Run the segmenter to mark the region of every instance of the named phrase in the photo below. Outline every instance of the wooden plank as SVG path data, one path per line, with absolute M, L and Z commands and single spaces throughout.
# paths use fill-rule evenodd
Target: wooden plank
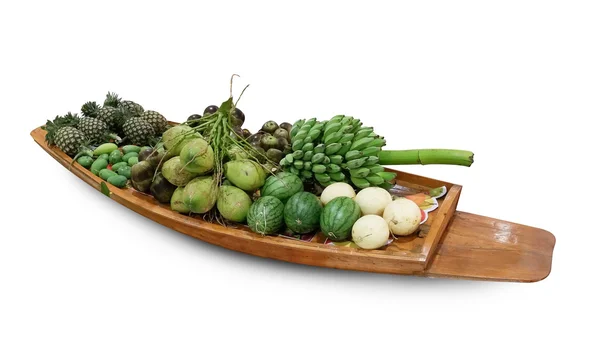
M 422 275 L 433 277 L 458 278 L 494 281 L 535 282 L 543 280 L 549 275 L 551 270 L 553 250 L 556 240 L 552 233 L 537 228 L 464 212 L 458 211 L 448 226 L 428 269 Z
M 446 229 L 447 226 L 454 214 L 456 210 L 462 187 L 458 185 L 453 185 L 448 192 L 438 210 L 437 216 L 432 223 L 428 234 L 425 239 L 422 252 L 425 257 L 425 269 L 432 259 L 437 248 L 439 242 Z

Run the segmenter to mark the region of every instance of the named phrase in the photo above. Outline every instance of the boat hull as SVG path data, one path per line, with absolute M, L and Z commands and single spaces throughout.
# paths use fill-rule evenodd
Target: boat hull
M 180 214 L 171 210 L 168 205 L 158 203 L 155 199 L 132 188 L 118 188 L 105 183 L 109 190 L 108 197 L 122 205 L 158 223 L 195 238 L 232 250 L 261 257 L 314 266 L 368 272 L 497 281 L 536 282 L 545 278 L 550 274 L 555 237 L 545 230 L 456 210 L 462 186 L 397 171 L 393 171 L 398 173 L 399 181 L 405 186 L 429 188 L 445 186 L 448 192 L 426 223 L 428 230 L 426 235 L 417 235 L 397 240 L 384 250 L 365 250 L 325 243 L 322 236 L 316 235 L 308 241 L 279 236 L 264 236 L 251 232 L 245 225 L 229 226 L 208 222 L 199 217 Z M 94 188 L 101 190 L 102 180 L 78 164 L 57 148 L 46 144 L 44 130 L 37 128 L 31 132 L 32 139 L 58 162 Z

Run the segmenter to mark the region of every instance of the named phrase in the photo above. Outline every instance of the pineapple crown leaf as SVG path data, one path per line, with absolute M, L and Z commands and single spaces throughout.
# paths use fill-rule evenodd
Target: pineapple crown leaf
M 96 102 L 89 101 L 82 105 L 81 110 L 83 116 L 88 117 L 96 117 L 97 115 L 97 110 L 101 108 Z
M 114 92 L 108 92 L 106 96 L 105 100 L 103 104 L 104 106 L 117 107 L 118 107 L 120 102 L 121 102 L 121 98 Z
M 122 118 L 121 121 L 123 123 L 130 119 L 134 117 L 138 117 L 137 112 L 135 111 L 133 111 L 124 106 L 119 106 L 119 114 Z

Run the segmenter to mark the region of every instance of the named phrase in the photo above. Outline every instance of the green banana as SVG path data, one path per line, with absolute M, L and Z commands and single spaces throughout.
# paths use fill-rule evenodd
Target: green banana
M 327 167 L 327 172 L 339 172 L 341 171 L 341 167 L 340 166 L 336 164 L 330 163 Z
M 376 174 L 371 174 L 364 178 L 370 183 L 370 184 L 376 186 L 380 185 L 385 182 L 383 178 Z
M 323 137 L 326 138 L 332 134 L 336 133 L 341 127 L 343 125 L 340 123 L 329 123 L 325 126 L 324 130 Z
M 380 137 L 381 138 L 376 138 L 366 146 L 369 147 L 376 147 L 380 148 L 384 146 L 385 146 L 386 142 L 385 139 Z
M 343 143 L 348 142 L 353 140 L 354 134 L 352 133 L 346 133 L 342 135 L 342 136 L 338 141 L 339 143 Z
M 295 138 L 296 134 L 300 131 L 301 125 L 300 123 L 299 125 L 297 121 L 293 126 L 290 133 L 290 137 L 291 139 Z
M 373 165 L 378 163 L 379 161 L 379 157 L 377 156 L 369 156 L 366 161 L 365 164 L 366 165 Z
M 312 143 L 307 143 L 305 144 L 304 144 L 301 150 L 305 152 L 310 151 L 312 151 L 314 148 L 314 144 Z
M 319 129 L 314 129 L 314 128 L 308 133 L 308 137 L 312 138 L 313 140 L 318 138 L 320 136 L 321 132 L 321 130 Z
M 338 143 L 334 143 L 326 146 L 325 150 L 325 154 L 328 155 L 332 155 L 336 153 L 342 148 L 342 144 Z
M 345 158 L 347 162 L 348 161 L 356 159 L 363 157 L 361 151 L 355 150 L 350 150 L 345 154 Z
M 365 188 L 370 187 L 370 185 L 369 181 L 363 178 L 353 177 L 351 177 L 351 182 L 357 187 L 361 189 Z
M 317 164 L 321 163 L 324 159 L 325 158 L 325 154 L 323 153 L 317 153 L 311 158 L 311 161 L 313 164 Z
M 326 183 L 330 181 L 331 179 L 329 175 L 322 173 L 315 173 L 314 175 L 315 179 L 321 183 Z
M 337 181 L 339 182 L 344 180 L 345 176 L 345 174 L 344 173 L 340 171 L 341 172 L 332 172 L 328 174 L 332 180 Z
M 357 169 L 352 169 L 350 170 L 350 174 L 352 177 L 365 178 L 370 174 L 370 170 L 366 168 L 359 168 Z
M 347 125 L 347 124 L 352 122 L 354 119 L 353 117 L 349 116 L 344 116 L 340 122 L 343 125 Z
M 376 174 L 374 173 L 384 172 L 385 170 L 383 166 L 379 165 L 373 165 L 371 166 L 364 166 L 364 167 L 369 169 L 371 173 Z
M 344 156 L 349 150 L 353 142 L 349 141 L 348 142 L 342 143 L 342 147 L 338 150 L 336 154 L 339 155 Z
M 304 152 L 300 150 L 297 150 L 293 152 L 292 155 L 294 159 L 299 159 L 303 158 Z
M 330 160 L 332 164 L 340 165 L 343 161 L 343 157 L 340 155 L 331 155 L 333 156 L 329 156 Z
M 307 135 L 308 137 L 308 131 L 303 130 L 299 130 L 292 139 L 293 140 L 304 139 Z
M 304 144 L 303 140 L 299 139 L 295 141 L 294 141 L 292 145 L 292 151 L 301 150 Z
M 319 153 L 324 153 L 325 149 L 325 144 L 318 144 L 318 145 L 314 147 L 314 153 L 318 154 Z
M 310 161 L 313 155 L 313 151 L 306 151 L 306 153 L 305 151 L 302 159 L 305 161 Z
M 362 121 L 361 123 L 360 119 L 355 119 L 352 123 L 352 128 L 349 132 L 349 133 L 354 134 L 362 127 Z
M 363 138 L 357 141 L 355 140 L 352 145 L 350 149 L 351 150 L 361 150 L 365 148 L 373 139 L 374 138 L 368 137 L 364 138 Z
M 368 128 L 366 129 L 362 129 L 355 133 L 353 140 L 353 141 L 357 141 L 366 137 L 372 132 L 372 128 Z
M 303 161 L 299 160 L 295 160 L 293 164 L 295 168 L 297 168 L 299 170 L 303 169 L 304 165 Z
M 301 175 L 306 179 L 308 179 L 312 178 L 313 175 L 311 171 L 305 169 L 301 171 Z
M 325 167 L 327 166 L 322 165 L 318 164 L 320 165 L 316 165 L 312 166 L 312 172 L 317 173 L 325 173 L 327 168 Z
M 377 155 L 381 150 L 381 148 L 373 146 L 372 147 L 368 147 L 362 150 L 362 154 L 366 157 L 373 156 Z
M 304 161 L 304 164 L 303 169 L 306 170 L 310 171 L 312 169 L 312 165 L 311 161 Z
M 362 157 L 357 159 L 351 160 L 346 163 L 347 168 L 349 169 L 353 169 L 361 167 L 366 161 L 366 158 Z
M 388 182 L 392 180 L 396 177 L 396 174 L 392 172 L 377 172 L 379 173 L 375 173 L 384 179 L 384 180 Z
M 324 138 L 324 143 L 327 145 L 331 144 L 336 143 L 342 138 L 343 134 L 344 133 L 338 132 L 330 134 L 330 135 Z

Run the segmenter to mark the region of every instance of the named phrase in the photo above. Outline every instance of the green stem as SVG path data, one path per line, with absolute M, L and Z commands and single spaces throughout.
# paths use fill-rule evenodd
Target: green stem
M 382 165 L 423 165 L 434 164 L 457 165 L 470 167 L 474 160 L 474 155 L 471 151 L 444 149 L 418 149 L 414 150 L 382 150 L 379 154 L 380 161 L 378 162 Z

